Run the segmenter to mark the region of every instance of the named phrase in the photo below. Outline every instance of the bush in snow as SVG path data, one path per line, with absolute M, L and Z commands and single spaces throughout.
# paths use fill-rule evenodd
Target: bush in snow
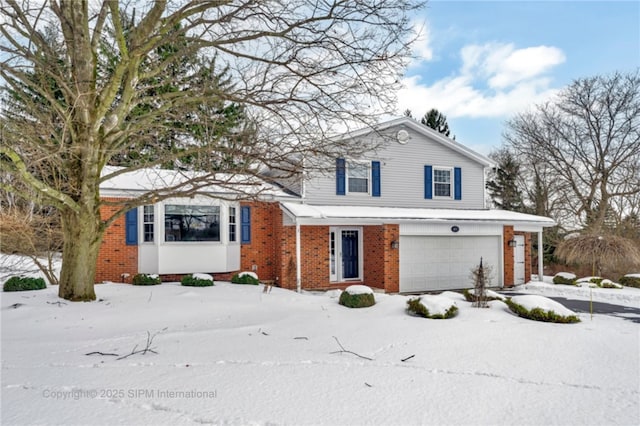
M 619 283 L 625 286 L 640 288 L 640 274 L 629 274 L 624 276 L 619 279 Z
M 495 291 L 489 290 L 485 290 L 485 296 L 484 300 L 488 302 L 488 301 L 499 300 L 503 300 L 506 298 Z M 478 298 L 475 293 L 475 289 L 464 289 L 463 294 L 465 298 L 469 302 L 477 302 Z
M 407 311 L 411 314 L 432 319 L 446 319 L 454 317 L 457 313 L 458 309 L 454 301 L 443 296 L 431 295 L 424 295 L 424 296 L 413 298 L 407 301 Z
M 505 301 L 511 311 L 521 317 L 537 321 L 560 323 L 575 323 L 581 321 L 573 312 L 557 302 L 541 296 L 530 296 L 515 296 Z
M 604 288 L 612 288 L 619 289 L 623 288 L 623 286 L 608 279 L 605 279 L 600 282 L 599 287 Z
M 346 288 L 341 294 L 339 300 L 339 304 L 351 308 L 360 308 L 373 306 L 376 303 L 372 289 L 366 286 L 360 285 L 354 285 Z
M 242 272 L 234 274 L 231 280 L 232 283 L 239 284 L 244 284 L 257 285 L 259 284 L 259 280 L 256 274 L 252 272 Z
M 132 280 L 132 285 L 156 285 L 161 284 L 161 280 L 159 276 L 155 274 L 135 274 Z
M 181 284 L 184 286 L 193 286 L 197 287 L 212 286 L 214 285 L 213 277 L 207 274 L 195 274 L 186 276 L 181 279 Z
M 576 281 L 576 275 L 572 273 L 562 272 L 556 274 L 553 278 L 553 282 L 554 284 L 558 284 L 575 285 Z
M 43 278 L 23 277 L 19 276 L 12 277 L 4 283 L 3 289 L 5 292 L 16 291 L 24 291 L 46 289 L 46 284 Z

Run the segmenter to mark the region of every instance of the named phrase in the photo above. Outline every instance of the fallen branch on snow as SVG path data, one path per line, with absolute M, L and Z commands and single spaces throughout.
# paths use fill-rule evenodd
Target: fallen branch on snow
M 340 353 L 349 353 L 355 355 L 360 358 L 372 361 L 374 359 L 359 354 L 355 352 L 348 350 L 345 349 L 339 341 L 337 337 L 333 336 L 332 336 L 336 341 L 342 350 L 338 351 L 331 352 L 331 354 Z

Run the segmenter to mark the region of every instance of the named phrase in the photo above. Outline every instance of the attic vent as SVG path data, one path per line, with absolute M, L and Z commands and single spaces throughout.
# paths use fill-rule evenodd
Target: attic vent
M 397 133 L 396 138 L 397 136 L 398 143 L 402 144 L 406 144 L 408 142 L 409 138 L 409 133 L 405 130 L 399 130 Z

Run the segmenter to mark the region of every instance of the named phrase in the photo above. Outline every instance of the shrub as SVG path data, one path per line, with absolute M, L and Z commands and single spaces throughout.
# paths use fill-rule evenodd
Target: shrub
M 422 297 L 416 297 L 418 298 L 413 298 L 407 301 L 407 310 L 409 313 L 414 315 L 432 319 L 448 319 L 453 317 L 457 314 L 458 310 L 457 306 L 455 306 L 451 300 L 451 305 L 442 313 L 431 313 L 427 307 L 423 302 Z M 436 295 L 431 297 L 437 297 Z
M 5 292 L 16 291 L 24 291 L 46 289 L 46 284 L 43 278 L 23 277 L 19 276 L 12 277 L 4 283 L 3 289 Z
M 259 280 L 255 274 L 247 272 L 242 272 L 236 274 L 232 277 L 231 282 L 237 284 L 242 284 L 257 285 L 259 284 Z
M 373 306 L 375 304 L 375 300 L 373 292 L 365 292 L 353 294 L 349 293 L 348 288 L 341 293 L 339 300 L 339 304 L 351 308 L 361 308 Z
M 193 275 L 187 275 L 181 279 L 181 284 L 184 286 L 191 286 L 198 287 L 213 286 L 214 283 L 213 279 L 205 278 L 197 274 Z
M 618 280 L 621 285 L 626 286 L 640 288 L 640 274 L 634 274 L 632 275 L 626 275 L 622 277 Z
M 132 285 L 156 285 L 161 284 L 161 280 L 159 276 L 155 274 L 136 274 L 132 280 Z
M 499 300 L 504 300 L 505 298 L 499 294 L 489 290 L 487 290 L 485 296 L 484 300 L 488 302 L 488 301 Z M 478 297 L 468 289 L 464 289 L 463 294 L 465 298 L 468 302 L 476 302 L 478 301 Z
M 600 282 L 599 287 L 604 288 L 610 288 L 619 289 L 623 288 L 623 286 L 608 279 L 605 279 Z
M 562 272 L 557 274 L 553 277 L 553 283 L 556 284 L 575 285 L 576 283 L 576 278 L 577 278 L 575 274 Z
M 573 323 L 580 322 L 580 319 L 575 315 L 569 315 L 565 316 L 557 314 L 552 310 L 547 310 L 537 307 L 530 310 L 521 305 L 514 302 L 510 299 L 506 299 L 505 302 L 511 311 L 515 313 L 520 317 L 537 321 L 560 323 Z

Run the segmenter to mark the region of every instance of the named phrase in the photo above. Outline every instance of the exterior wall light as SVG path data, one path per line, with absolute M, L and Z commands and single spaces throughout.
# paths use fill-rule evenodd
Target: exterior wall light
M 391 248 L 394 249 L 398 249 L 399 247 L 399 241 L 395 240 L 394 239 L 391 243 Z
M 514 239 L 512 239 L 508 241 L 508 246 L 514 248 L 517 246 L 517 241 Z

